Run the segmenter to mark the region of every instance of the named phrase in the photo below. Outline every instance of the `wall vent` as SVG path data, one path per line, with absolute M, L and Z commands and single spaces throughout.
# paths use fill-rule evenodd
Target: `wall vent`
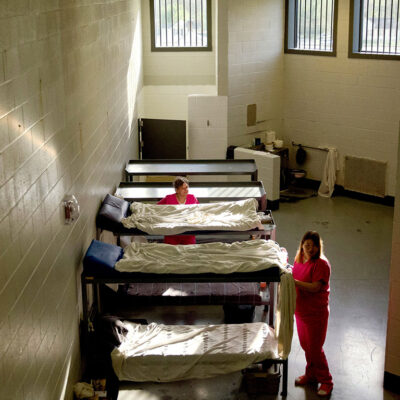
M 387 162 L 378 161 L 376 160 L 351 156 L 345 156 L 345 161 L 344 172 L 345 176 L 344 181 L 344 189 L 367 194 L 368 194 L 380 197 L 385 197 L 386 193 L 386 174 Z

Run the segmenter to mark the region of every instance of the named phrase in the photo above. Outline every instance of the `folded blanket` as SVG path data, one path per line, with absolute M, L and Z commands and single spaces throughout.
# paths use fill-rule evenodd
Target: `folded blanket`
M 202 230 L 244 231 L 256 228 L 262 228 L 260 218 L 257 214 L 258 202 L 254 199 L 248 199 L 239 201 L 186 205 L 159 205 L 134 202 L 131 205 L 131 215 L 121 221 L 126 228 L 137 228 L 149 234 L 158 235 L 175 235 L 189 231 Z

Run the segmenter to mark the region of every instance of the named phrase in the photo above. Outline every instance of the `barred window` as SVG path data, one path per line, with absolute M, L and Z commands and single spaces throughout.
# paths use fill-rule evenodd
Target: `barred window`
M 211 51 L 211 0 L 150 0 L 151 36 L 151 41 L 152 51 Z
M 400 59 L 400 0 L 355 0 L 351 2 L 350 14 L 351 18 L 350 25 L 350 37 L 349 56 L 354 57 L 377 58 Z
M 336 56 L 336 50 L 337 14 L 337 0 L 286 0 L 285 53 L 297 53 L 306 54 Z

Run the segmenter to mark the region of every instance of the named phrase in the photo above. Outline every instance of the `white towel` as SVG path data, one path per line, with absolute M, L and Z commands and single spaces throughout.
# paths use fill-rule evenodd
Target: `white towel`
M 336 148 L 329 148 L 325 164 L 320 186 L 318 192 L 319 196 L 330 198 L 333 192 L 336 179 L 336 172 L 338 168 L 337 156 L 337 152 Z

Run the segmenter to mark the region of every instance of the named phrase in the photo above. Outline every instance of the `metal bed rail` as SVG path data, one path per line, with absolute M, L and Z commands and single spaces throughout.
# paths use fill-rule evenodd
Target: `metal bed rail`
M 197 198 L 200 203 L 227 201 L 234 201 L 255 198 L 259 203 L 259 210 L 262 211 L 266 210 L 266 193 L 262 182 L 258 181 L 256 182 L 194 182 L 190 184 L 190 192 Z M 121 182 L 116 191 L 116 195 L 123 198 L 128 201 L 151 202 L 159 201 L 172 191 L 171 183 L 165 182 Z
M 155 159 L 151 160 L 130 160 L 126 165 L 125 171 L 126 181 L 133 181 L 133 177 L 138 176 L 161 176 L 216 175 L 249 175 L 252 181 L 257 181 L 258 177 L 257 165 L 253 159 L 234 160 L 214 159 L 190 160 L 162 159 Z

